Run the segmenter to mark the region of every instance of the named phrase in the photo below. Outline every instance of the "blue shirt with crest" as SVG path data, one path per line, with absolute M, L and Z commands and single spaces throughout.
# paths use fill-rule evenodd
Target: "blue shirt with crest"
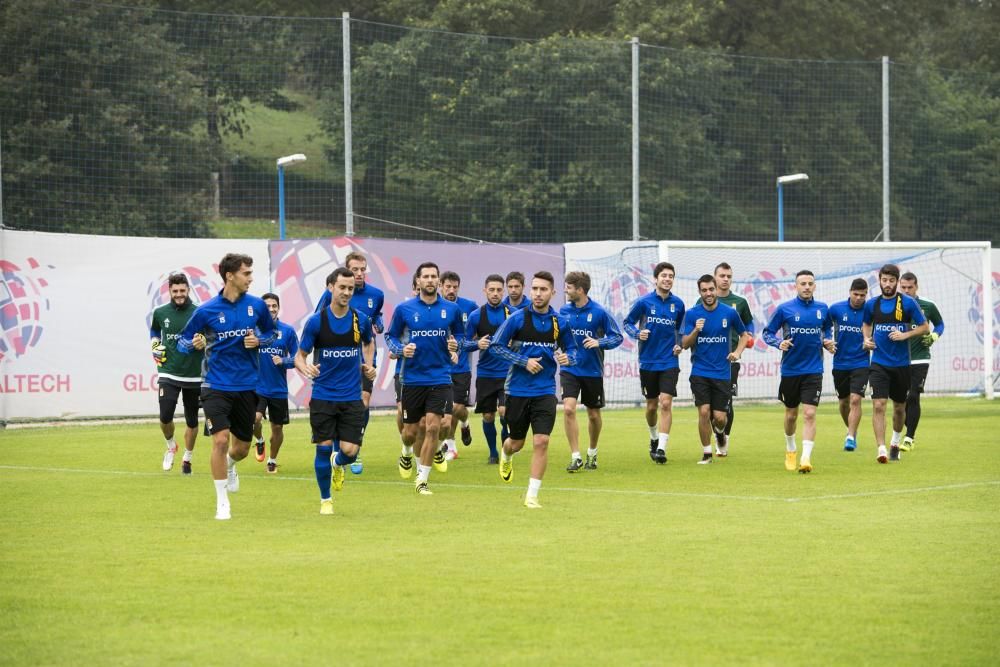
M 436 295 L 435 300 L 430 304 L 423 302 L 419 296 L 408 299 L 397 306 L 385 336 L 386 343 L 390 351 L 399 357 L 399 377 L 402 385 L 423 386 L 451 385 L 452 365 L 448 348 L 448 338 L 453 335 L 460 347 L 464 338 L 464 327 L 461 310 L 457 305 Z M 403 354 L 403 349 L 409 342 L 416 345 L 415 355 L 407 359 Z
M 735 331 L 736 336 L 742 335 L 747 329 L 735 309 L 717 300 L 715 309 L 709 310 L 700 302 L 687 311 L 683 326 L 683 335 L 687 335 L 694 331 L 696 320 L 704 318 L 705 322 L 692 347 L 692 366 L 690 375 L 729 382 L 731 378 L 731 363 L 728 358 L 730 351 L 730 339 L 731 331 Z
M 587 303 L 580 307 L 568 302 L 560 310 L 559 314 L 567 319 L 577 345 L 577 359 L 575 364 L 562 370 L 567 373 L 580 377 L 603 377 L 604 373 L 603 363 L 605 350 L 613 349 L 622 344 L 623 338 L 620 328 L 612 316 L 600 305 L 588 298 Z M 588 337 L 598 340 L 599 347 L 591 349 L 584 347 L 584 339 Z
M 256 391 L 257 395 L 269 398 L 287 398 L 288 394 L 287 377 L 287 371 L 294 367 L 294 358 L 298 350 L 298 338 L 293 328 L 279 319 L 276 323 L 276 333 L 270 345 L 261 345 L 258 349 L 260 356 L 260 371 Z M 274 364 L 272 356 L 282 357 L 282 364 Z
M 685 307 L 681 299 L 672 293 L 662 298 L 654 291 L 636 300 L 623 322 L 625 331 L 631 338 L 638 340 L 640 370 L 653 371 L 660 371 L 679 368 L 679 361 L 674 352 L 674 346 L 680 344 L 679 334 L 685 314 Z M 639 340 L 639 332 L 644 329 L 649 329 L 649 336 L 645 341 Z

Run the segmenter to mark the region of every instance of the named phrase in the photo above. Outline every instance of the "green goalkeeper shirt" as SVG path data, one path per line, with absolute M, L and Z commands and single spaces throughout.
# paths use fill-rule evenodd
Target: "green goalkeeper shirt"
M 943 319 L 935 303 L 918 297 L 914 300 L 916 300 L 924 315 L 930 324 L 932 332 L 941 335 L 944 329 Z M 918 336 L 910 339 L 910 352 L 911 364 L 929 364 L 931 357 L 931 347 L 924 345 L 923 336 Z
M 183 307 L 177 307 L 172 301 L 154 310 L 150 330 L 150 338 L 158 338 L 166 348 L 166 359 L 163 365 L 158 368 L 159 379 L 196 386 L 200 386 L 202 379 L 202 368 L 203 352 L 194 350 L 187 354 L 183 354 L 177 350 L 177 343 L 182 331 L 198 307 L 189 300 Z

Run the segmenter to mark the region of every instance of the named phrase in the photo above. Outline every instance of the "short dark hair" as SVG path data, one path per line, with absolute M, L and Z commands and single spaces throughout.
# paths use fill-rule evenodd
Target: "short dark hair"
M 168 277 L 168 286 L 172 286 L 176 284 L 182 284 L 190 287 L 186 274 L 179 272 L 176 273 L 171 273 Z
M 867 293 L 869 289 L 869 286 L 866 280 L 862 278 L 855 278 L 852 282 L 850 287 L 850 291 L 864 291 Z
M 446 271 L 440 275 L 440 282 L 443 283 L 446 281 L 451 281 L 460 284 L 461 280 L 460 276 L 456 272 L 448 270 L 450 271 Z
M 697 282 L 699 289 L 702 284 L 710 283 L 714 285 L 716 284 L 714 276 L 710 274 L 703 274 L 698 280 Z
M 487 276 L 484 282 L 484 287 L 491 282 L 498 282 L 502 284 L 506 283 L 501 275 L 495 273 Z
M 415 270 L 414 274 L 414 278 L 418 278 L 424 268 L 431 268 L 435 269 L 435 272 L 440 273 L 440 269 L 436 263 L 427 261 L 420 264 Z
M 367 265 L 367 260 L 363 254 L 356 251 L 352 251 L 345 257 L 344 264 L 345 268 L 351 261 L 363 261 Z
M 723 269 L 727 270 L 732 271 L 732 267 L 726 262 L 720 262 L 714 269 L 713 273 L 717 273 L 720 268 Z
M 345 267 L 337 267 L 326 277 L 326 284 L 329 285 L 335 284 L 339 277 L 345 277 L 349 278 L 353 281 L 354 277 L 353 273 Z
M 879 276 L 886 275 L 893 276 L 898 280 L 900 276 L 900 271 L 898 266 L 894 264 L 889 263 L 882 266 L 879 270 Z
M 590 276 L 586 272 L 580 271 L 571 271 L 565 275 L 565 283 L 583 290 L 585 294 L 589 293 L 591 282 Z
M 539 271 L 534 274 L 532 278 L 536 278 L 548 281 L 553 287 L 555 283 L 553 275 L 550 272 L 542 270 L 544 271 Z
M 242 265 L 253 266 L 253 259 L 250 255 L 235 253 L 227 253 L 222 259 L 219 264 L 219 273 L 225 283 L 227 273 L 237 273 Z
M 806 275 L 815 278 L 815 274 L 810 270 L 806 269 L 803 269 L 797 272 L 795 277 L 796 279 L 801 276 Z
M 654 267 L 653 274 L 654 279 L 658 277 L 658 276 L 663 270 L 668 269 L 676 275 L 676 271 L 674 265 L 668 262 L 660 262 Z
M 511 280 L 515 280 L 519 282 L 523 286 L 525 282 L 525 277 L 523 273 L 518 271 L 510 271 L 507 275 L 504 281 L 505 284 Z
M 269 292 L 262 295 L 261 299 L 266 301 L 270 299 L 275 301 L 280 307 L 280 299 L 276 293 Z
M 919 283 L 915 274 L 911 272 L 905 272 L 900 276 L 900 280 L 905 280 L 912 281 L 916 285 Z

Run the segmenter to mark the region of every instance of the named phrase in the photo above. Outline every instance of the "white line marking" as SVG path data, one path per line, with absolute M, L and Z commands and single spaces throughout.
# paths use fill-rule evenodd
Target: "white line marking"
M 676 497 L 705 499 L 792 503 L 808 501 L 838 500 L 880 496 L 916 494 L 990 486 L 1000 486 L 1000 480 L 987 480 L 983 481 L 910 488 L 865 491 L 850 493 L 811 496 L 789 497 L 658 491 L 654 490 L 560 487 L 546 487 L 546 491 L 592 494 L 603 494 L 660 497 Z M 161 477 L 176 473 L 153 471 L 132 471 L 64 468 L 56 467 L 0 465 L 0 470 L 24 471 L 148 477 Z M 451 483 L 435 481 L 434 487 L 481 490 L 520 490 L 520 486 Z M 372 480 L 355 480 L 351 484 L 402 486 L 411 486 L 412 482 L 404 481 Z M 314 481 L 315 477 L 305 477 L 286 475 L 267 476 L 274 479 L 293 481 Z

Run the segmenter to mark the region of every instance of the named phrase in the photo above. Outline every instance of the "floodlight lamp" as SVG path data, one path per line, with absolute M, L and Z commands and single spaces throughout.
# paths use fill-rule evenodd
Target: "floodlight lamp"
M 794 174 L 781 176 L 777 178 L 777 185 L 781 185 L 790 183 L 794 183 L 802 181 L 807 181 L 809 178 L 807 174 L 803 173 Z
M 298 163 L 306 161 L 306 156 L 300 153 L 281 157 L 276 160 L 277 167 L 286 167 Z

